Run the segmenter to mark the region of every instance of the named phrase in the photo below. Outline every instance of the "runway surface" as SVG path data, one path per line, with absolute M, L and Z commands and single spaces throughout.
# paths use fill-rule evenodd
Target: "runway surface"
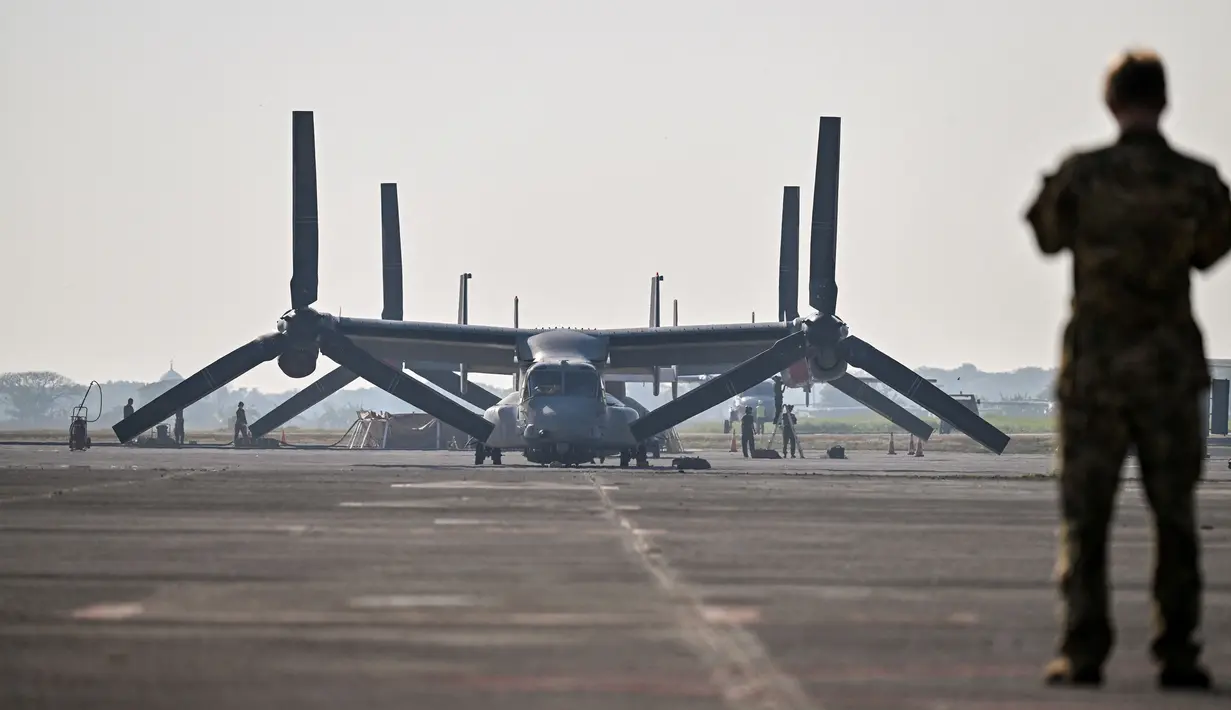
M 1119 641 L 1103 691 L 1046 689 L 1038 679 L 1054 640 L 1055 481 L 1044 477 L 1049 457 L 930 453 L 923 458 L 856 451 L 849 460 L 750 461 L 725 452 L 709 453 L 713 471 L 547 468 L 522 464 L 474 467 L 467 453 L 96 449 L 72 454 L 62 447 L 0 447 L 0 708 L 494 708 L 882 708 L 886 710 L 1004 708 L 1226 708 L 1228 697 L 1160 694 L 1147 655 L 1152 538 L 1137 483 L 1125 483 L 1113 544 L 1113 578 Z M 1225 450 L 1214 450 L 1201 496 L 1205 571 L 1207 657 L 1218 681 L 1231 685 L 1231 478 Z

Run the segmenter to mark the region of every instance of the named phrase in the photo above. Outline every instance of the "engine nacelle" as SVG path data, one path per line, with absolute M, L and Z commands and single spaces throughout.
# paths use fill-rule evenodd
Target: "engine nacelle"
M 828 382 L 837 378 L 846 373 L 849 364 L 836 347 L 827 347 L 815 348 L 810 352 L 808 363 L 813 378 L 820 382 Z
M 793 364 L 781 373 L 784 385 L 789 388 L 800 388 L 804 387 L 813 381 L 811 373 L 811 368 L 807 359 L 801 359 Z
M 303 378 L 312 374 L 315 370 L 319 352 L 316 348 L 310 349 L 287 348 L 278 358 L 278 365 L 285 374 L 292 378 Z
M 285 346 L 278 358 L 279 368 L 289 377 L 299 379 L 310 375 L 316 370 L 316 363 L 320 353 L 318 337 L 322 325 L 329 325 L 321 315 L 308 309 L 287 314 L 278 323 L 277 329 L 285 340 Z

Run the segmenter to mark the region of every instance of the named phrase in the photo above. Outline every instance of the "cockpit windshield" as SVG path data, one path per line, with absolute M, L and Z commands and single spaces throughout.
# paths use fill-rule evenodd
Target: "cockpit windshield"
M 527 378 L 527 395 L 532 396 L 548 396 L 564 394 L 577 397 L 598 398 L 601 390 L 600 378 L 597 372 L 590 368 L 572 367 L 568 368 L 539 366 L 530 371 Z
M 532 396 L 553 395 L 561 394 L 563 390 L 563 370 L 558 368 L 537 367 L 530 372 L 527 379 L 528 394 Z
M 600 390 L 600 379 L 596 371 L 587 368 L 569 369 L 565 376 L 565 383 L 566 391 L 569 395 L 588 398 L 598 398 Z

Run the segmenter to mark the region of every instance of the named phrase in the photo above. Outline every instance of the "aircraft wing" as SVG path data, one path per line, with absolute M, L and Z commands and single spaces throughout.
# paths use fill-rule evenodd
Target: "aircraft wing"
M 607 338 L 607 349 L 610 360 L 608 371 L 617 372 L 629 368 L 669 367 L 675 364 L 681 374 L 708 374 L 741 362 L 769 348 L 777 341 L 795 331 L 798 327 L 790 322 L 672 326 L 594 331 Z
M 518 340 L 538 331 L 504 327 L 409 321 L 390 321 L 355 318 L 335 318 L 336 328 L 365 350 L 382 359 L 400 361 L 413 370 L 424 369 L 455 369 L 463 362 L 470 371 L 493 374 L 511 374 L 516 371 L 514 357 Z
M 335 318 L 335 328 L 378 359 L 402 361 L 410 369 L 451 369 L 463 362 L 472 373 L 511 374 L 517 370 L 514 356 L 519 342 L 543 330 L 505 327 L 353 318 Z M 610 374 L 645 373 L 648 368 L 676 366 L 681 375 L 716 374 L 765 350 L 799 327 L 789 322 L 774 323 L 674 326 L 647 328 L 585 330 L 585 334 L 605 340 L 609 362 L 606 369 Z

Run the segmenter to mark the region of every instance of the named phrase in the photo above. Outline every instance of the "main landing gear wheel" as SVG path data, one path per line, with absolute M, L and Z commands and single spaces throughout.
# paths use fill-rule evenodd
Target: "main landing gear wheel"
M 489 448 L 480 443 L 476 443 L 475 448 L 475 465 L 479 465 L 483 464 L 486 458 L 490 457 L 493 465 L 501 465 L 502 461 L 502 453 L 500 449 L 496 448 Z
M 648 454 L 646 447 L 641 444 L 635 451 L 627 450 L 621 451 L 619 460 L 620 468 L 628 468 L 630 464 L 635 458 L 636 467 L 641 468 L 645 468 L 649 467 Z

